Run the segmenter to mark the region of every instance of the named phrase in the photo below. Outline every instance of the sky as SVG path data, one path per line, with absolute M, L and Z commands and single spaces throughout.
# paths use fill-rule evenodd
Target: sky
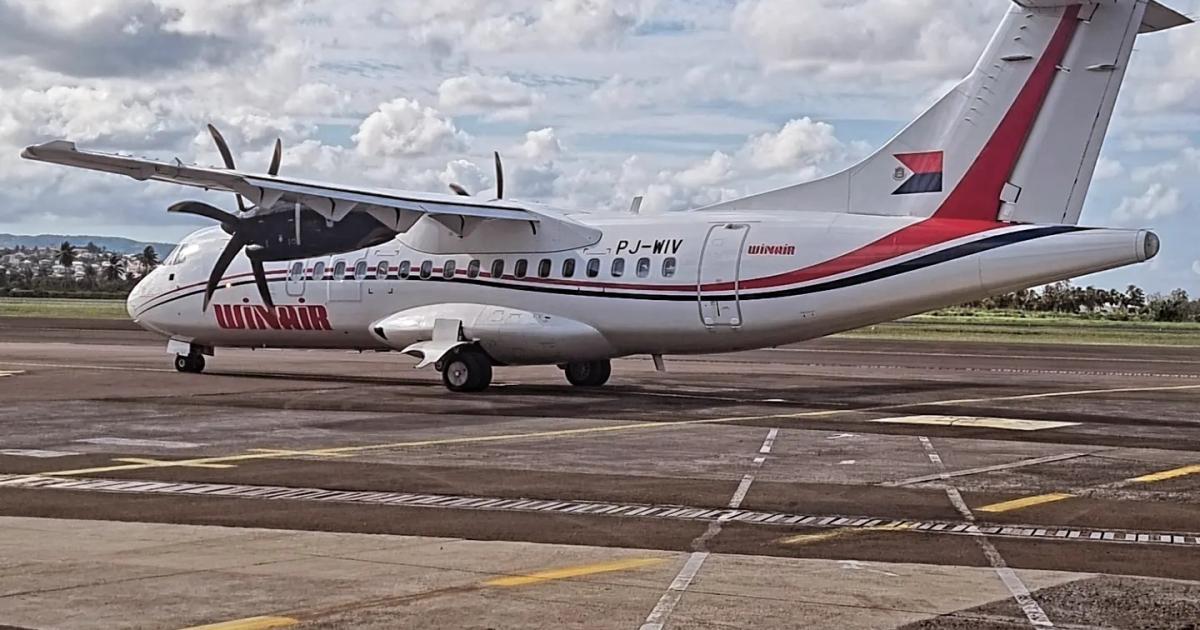
M 969 71 L 1010 2 L 1004 0 L 571 0 L 0 0 L 0 233 L 88 233 L 174 242 L 204 223 L 164 212 L 175 201 L 199 197 L 233 208 L 233 200 L 180 188 L 26 162 L 18 158 L 22 147 L 62 137 L 89 148 L 213 165 L 221 161 L 203 126 L 212 121 L 226 134 L 242 169 L 265 169 L 276 136 L 285 144 L 283 171 L 293 176 L 346 183 L 443 192 L 451 182 L 483 194 L 493 186 L 491 151 L 505 155 L 507 194 L 572 210 L 621 211 L 644 195 L 643 213 L 678 211 L 817 177 L 844 168 L 886 141 Z M 1118 288 L 1133 282 L 1156 292 L 1181 287 L 1200 295 L 1200 26 L 1140 38 L 1082 222 L 1088 225 L 1156 229 L 1164 239 L 1163 255 L 1149 264 L 1087 278 L 1082 282 Z M 1200 0 L 1170 0 L 1173 7 L 1195 17 Z

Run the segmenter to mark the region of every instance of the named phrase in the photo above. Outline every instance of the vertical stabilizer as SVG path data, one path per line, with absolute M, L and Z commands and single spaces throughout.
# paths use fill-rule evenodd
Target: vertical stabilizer
M 709 209 L 793 210 L 1035 223 L 1077 223 L 1137 35 L 1189 23 L 1189 19 L 1152 0 L 1016 0 L 970 75 L 874 155 L 847 170 L 827 178 L 721 204 Z

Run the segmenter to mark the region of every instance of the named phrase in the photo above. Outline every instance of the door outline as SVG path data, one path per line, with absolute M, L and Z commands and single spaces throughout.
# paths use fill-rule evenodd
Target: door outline
M 697 271 L 697 294 L 701 321 L 709 328 L 723 327 L 738 328 L 744 324 L 740 301 L 740 280 L 743 255 L 751 225 L 727 223 L 711 226 L 706 236 Z M 727 283 L 732 281 L 734 288 L 733 296 L 706 295 L 704 288 L 705 284 Z M 732 278 L 728 277 L 730 261 L 732 265 Z M 722 231 L 737 232 L 727 234 Z
M 307 261 L 294 261 L 288 265 L 287 271 L 286 288 L 286 292 L 289 297 L 303 297 L 305 293 L 306 279 L 310 271 Z M 301 267 L 300 272 L 298 276 L 294 273 L 295 267 L 298 263 Z
M 361 261 L 365 261 L 365 258 L 353 259 L 338 257 L 331 259 L 331 266 L 334 270 L 334 275 L 329 284 L 329 302 L 358 302 L 362 301 L 363 282 L 356 279 L 352 276 L 356 264 Z M 337 268 L 340 263 L 346 265 L 339 279 L 337 272 Z

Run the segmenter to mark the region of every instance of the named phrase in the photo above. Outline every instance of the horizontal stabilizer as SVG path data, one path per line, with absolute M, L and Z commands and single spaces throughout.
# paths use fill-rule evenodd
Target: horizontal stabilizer
M 1157 0 L 1149 0 L 1139 31 L 1140 34 L 1153 33 L 1191 24 L 1194 20 L 1179 12 L 1166 6 Z M 1045 8 L 1059 8 L 1077 5 L 1085 5 L 1090 3 L 1082 0 L 1013 0 L 1017 4 L 1026 8 L 1036 9 Z

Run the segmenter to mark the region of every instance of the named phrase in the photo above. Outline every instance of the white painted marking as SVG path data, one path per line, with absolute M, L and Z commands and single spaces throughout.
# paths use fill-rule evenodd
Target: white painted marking
M 871 568 L 867 563 L 861 561 L 851 560 L 839 561 L 839 564 L 846 570 L 863 571 L 878 574 L 890 577 L 899 577 L 898 574 L 883 570 Z
M 752 474 L 748 474 L 743 477 L 728 506 L 733 509 L 738 509 L 744 500 L 754 480 L 754 476 Z
M 1034 627 L 1054 628 L 1054 624 L 1049 618 L 1023 582 L 1007 564 L 997 549 L 983 534 L 974 537 L 995 572 Z M 969 522 L 973 524 L 977 519 L 956 487 L 950 482 L 950 478 L 940 456 L 928 437 L 920 435 L 919 439 L 931 462 L 935 463 L 944 485 L 944 490 L 955 509 Z
M 766 459 L 765 457 L 755 457 L 754 462 L 757 466 L 758 465 L 765 463 Z
M 0 371 L 0 378 L 9 377 L 18 375 L 26 373 L 23 371 Z
M 709 556 L 709 552 L 694 552 L 688 558 L 683 567 L 646 619 L 640 630 L 662 630 L 673 611 Z
M 880 484 L 885 487 L 897 487 L 956 477 L 973 475 L 1019 468 L 1080 458 L 1088 456 L 1093 453 L 1065 453 L 1065 454 L 1026 459 L 1008 463 L 919 476 Z
M 842 433 L 842 434 L 831 436 L 826 439 L 831 440 L 848 439 L 857 437 L 857 434 L 849 433 Z
M 769 432 L 759 451 L 762 454 L 769 454 L 778 435 L 780 429 L 774 428 L 769 431 Z
M 775 398 L 771 398 L 773 399 L 764 399 L 763 402 L 770 403 L 784 403 L 788 402 L 787 400 L 783 399 Z
M 843 460 L 839 462 L 839 465 L 855 465 L 857 462 L 857 460 L 851 460 Z
M 1079 425 L 1080 423 L 1004 418 L 961 416 L 926 415 L 915 415 L 877 419 L 872 421 L 876 423 L 964 427 L 969 428 L 986 428 L 1019 431 L 1035 431 L 1053 429 Z
M 77 440 L 74 442 L 111 446 L 148 447 L 170 449 L 190 449 L 205 446 L 205 444 L 179 441 L 144 439 L 138 439 L 114 437 L 100 437 Z
M 0 455 L 5 455 L 19 457 L 41 458 L 45 459 L 50 458 L 56 458 L 77 455 L 80 453 L 61 451 L 54 451 L 30 449 L 5 449 L 0 451 Z

